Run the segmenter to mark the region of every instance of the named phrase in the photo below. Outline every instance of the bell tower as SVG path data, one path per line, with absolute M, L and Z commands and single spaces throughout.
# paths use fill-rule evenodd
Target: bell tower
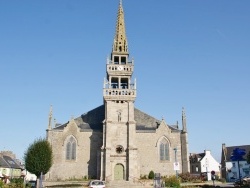
M 103 123 L 103 144 L 101 154 L 101 179 L 108 181 L 119 180 L 125 180 L 129 181 L 130 179 L 135 177 L 139 178 L 139 168 L 135 138 L 136 130 L 136 123 L 134 119 L 134 103 L 136 96 L 136 80 L 132 81 L 132 76 L 134 69 L 134 62 L 129 60 L 128 44 L 125 29 L 124 14 L 122 4 L 120 0 L 117 16 L 116 28 L 111 55 L 107 60 L 106 69 L 106 78 L 104 78 L 103 95 L 105 110 L 105 119 Z

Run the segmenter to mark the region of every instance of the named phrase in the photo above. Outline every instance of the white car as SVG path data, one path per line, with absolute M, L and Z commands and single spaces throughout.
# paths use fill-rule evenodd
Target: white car
M 105 188 L 105 183 L 103 181 L 99 180 L 91 180 L 89 183 L 88 187 L 91 188 Z

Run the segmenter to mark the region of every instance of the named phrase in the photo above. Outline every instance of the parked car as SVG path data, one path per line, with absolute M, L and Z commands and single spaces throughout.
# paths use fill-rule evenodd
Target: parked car
M 240 179 L 237 179 L 234 183 L 235 186 L 245 185 L 249 185 L 248 184 L 250 185 L 250 177 L 249 175 L 247 176 L 246 176 Z
M 105 183 L 103 181 L 99 180 L 91 180 L 89 183 L 88 187 L 91 188 L 105 188 Z

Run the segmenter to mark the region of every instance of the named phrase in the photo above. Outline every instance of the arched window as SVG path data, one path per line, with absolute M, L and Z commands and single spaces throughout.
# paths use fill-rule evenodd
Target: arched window
M 66 144 L 66 160 L 75 160 L 76 158 L 76 142 L 74 138 L 73 137 L 72 135 L 68 140 Z
M 159 145 L 159 146 L 160 152 L 159 150 L 160 157 L 160 161 L 164 161 L 169 160 L 169 145 L 168 141 L 164 138 L 165 139 L 162 139 Z

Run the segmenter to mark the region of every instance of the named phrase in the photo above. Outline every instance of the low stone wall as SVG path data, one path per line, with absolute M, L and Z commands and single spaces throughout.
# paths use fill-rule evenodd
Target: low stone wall
M 43 186 L 44 188 L 57 185 L 58 187 L 58 188 L 61 186 L 59 185 L 64 185 L 63 188 L 68 188 L 64 186 L 67 185 L 80 185 L 78 186 L 74 186 L 74 188 L 79 188 L 88 187 L 88 185 L 89 181 L 43 181 Z M 137 180 L 137 184 L 141 186 L 142 187 L 153 187 L 153 180 Z
M 47 188 L 46 187 L 58 185 L 59 188 L 60 186 L 61 185 L 70 185 L 74 184 L 77 185 L 81 185 L 78 187 L 87 187 L 89 182 L 90 181 L 43 181 L 43 187 Z M 77 187 L 78 186 L 74 187 L 77 188 Z

